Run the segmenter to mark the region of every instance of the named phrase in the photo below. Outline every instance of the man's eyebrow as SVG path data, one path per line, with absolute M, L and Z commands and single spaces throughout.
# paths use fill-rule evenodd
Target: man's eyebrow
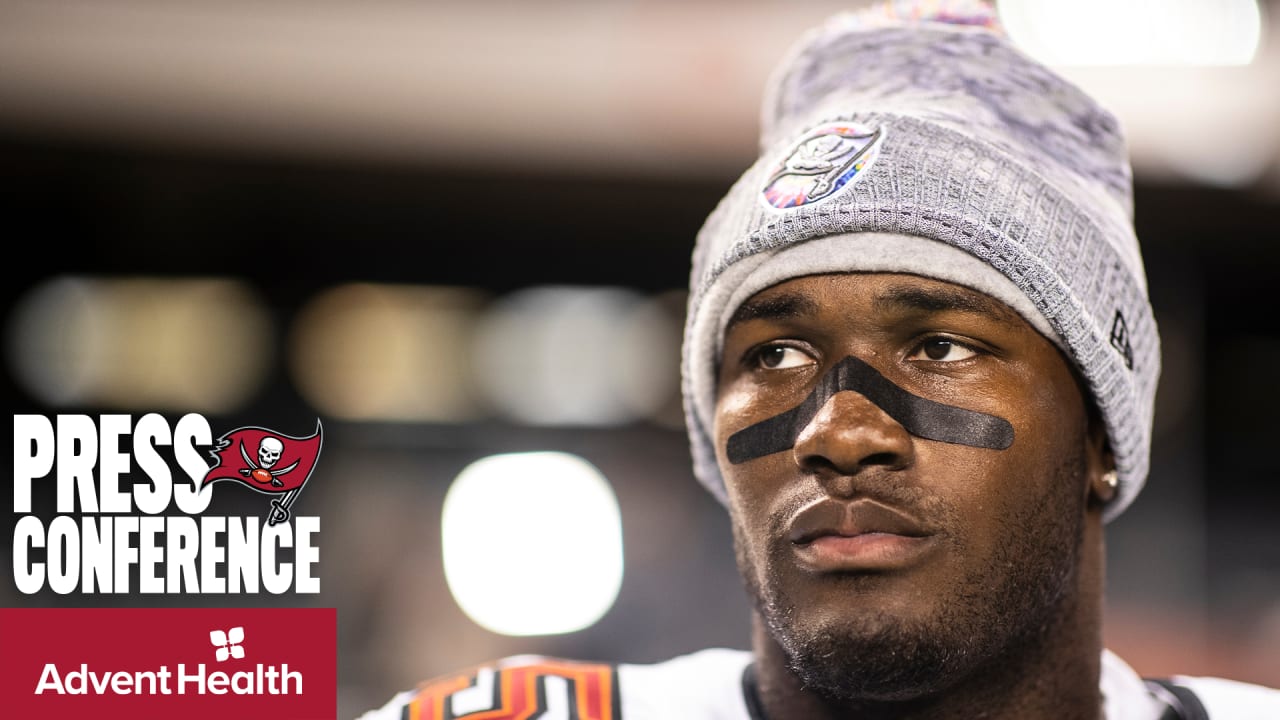
M 815 314 L 818 310 L 818 304 L 806 296 L 795 293 L 783 293 L 762 298 L 752 298 L 741 304 L 730 318 L 725 329 L 726 333 L 737 324 L 753 320 L 776 320 L 792 318 Z
M 904 309 L 931 312 L 957 311 L 988 316 L 996 320 L 1007 323 L 1016 323 L 1022 318 L 1002 303 L 990 297 L 975 292 L 946 288 L 927 288 L 899 286 L 889 288 L 874 299 L 874 305 L 877 310 L 887 311 Z

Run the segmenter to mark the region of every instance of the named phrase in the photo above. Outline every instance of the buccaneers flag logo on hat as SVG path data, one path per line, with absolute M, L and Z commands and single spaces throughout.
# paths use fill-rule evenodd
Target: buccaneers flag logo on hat
M 787 209 L 820 202 L 831 197 L 869 168 L 878 156 L 879 148 L 885 133 L 883 126 L 872 128 L 848 122 L 838 122 L 822 126 L 810 132 L 791 148 L 787 156 L 776 167 L 766 182 L 761 196 L 766 206 L 772 209 Z
M 315 434 L 305 437 L 294 437 L 261 427 L 243 427 L 224 434 L 217 442 L 212 453 L 216 462 L 205 475 L 200 487 L 222 480 L 231 480 L 245 485 L 259 492 L 277 496 L 271 501 L 270 526 L 288 520 L 290 507 L 309 478 L 321 450 L 321 426 L 318 419 Z

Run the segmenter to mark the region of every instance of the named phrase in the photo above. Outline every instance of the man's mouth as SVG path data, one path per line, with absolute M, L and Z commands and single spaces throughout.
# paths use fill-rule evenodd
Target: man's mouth
M 788 538 L 802 564 L 815 571 L 869 572 L 899 569 L 909 565 L 934 546 L 935 534 L 914 518 L 902 511 L 865 499 L 848 502 L 840 502 L 828 499 L 807 507 L 794 517 L 788 529 Z

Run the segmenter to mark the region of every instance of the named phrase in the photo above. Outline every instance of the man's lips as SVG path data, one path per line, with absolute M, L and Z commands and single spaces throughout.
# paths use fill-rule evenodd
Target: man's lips
M 868 499 L 861 499 L 851 502 L 841 502 L 833 500 L 824 500 L 806 507 L 795 516 L 789 526 L 788 536 L 791 542 L 803 545 L 823 536 L 834 536 L 850 538 L 865 534 L 887 534 L 911 537 L 924 537 L 930 534 L 921 523 L 904 512 Z
M 848 503 L 825 499 L 804 509 L 794 517 L 788 529 L 788 538 L 803 564 L 817 571 L 859 571 L 888 570 L 908 565 L 933 545 L 934 535 L 921 523 L 906 513 L 871 500 L 862 499 Z

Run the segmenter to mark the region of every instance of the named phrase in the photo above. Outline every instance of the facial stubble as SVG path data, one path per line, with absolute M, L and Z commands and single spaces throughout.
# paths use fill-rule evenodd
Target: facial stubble
M 939 693 L 979 671 L 999 663 L 1017 662 L 1026 653 L 1035 651 L 1045 637 L 1069 617 L 1083 545 L 1084 515 L 1082 485 L 1086 465 L 1083 455 L 1064 460 L 1053 472 L 1042 494 L 1011 513 L 1001 541 L 975 571 L 947 587 L 934 587 L 930 614 L 918 617 L 903 617 L 868 603 L 885 579 L 872 575 L 851 574 L 830 579 L 848 596 L 848 611 L 834 622 L 815 622 L 793 598 L 786 586 L 784 567 L 794 572 L 794 554 L 784 533 L 774 533 L 764 562 L 753 561 L 743 541 L 741 523 L 734 519 L 733 528 L 738 565 L 757 613 L 788 659 L 789 667 L 806 688 L 835 703 L 899 702 Z M 952 533 L 942 539 L 954 557 L 966 557 L 971 550 L 967 540 Z M 962 519 L 935 508 L 948 515 L 944 524 L 954 529 Z

